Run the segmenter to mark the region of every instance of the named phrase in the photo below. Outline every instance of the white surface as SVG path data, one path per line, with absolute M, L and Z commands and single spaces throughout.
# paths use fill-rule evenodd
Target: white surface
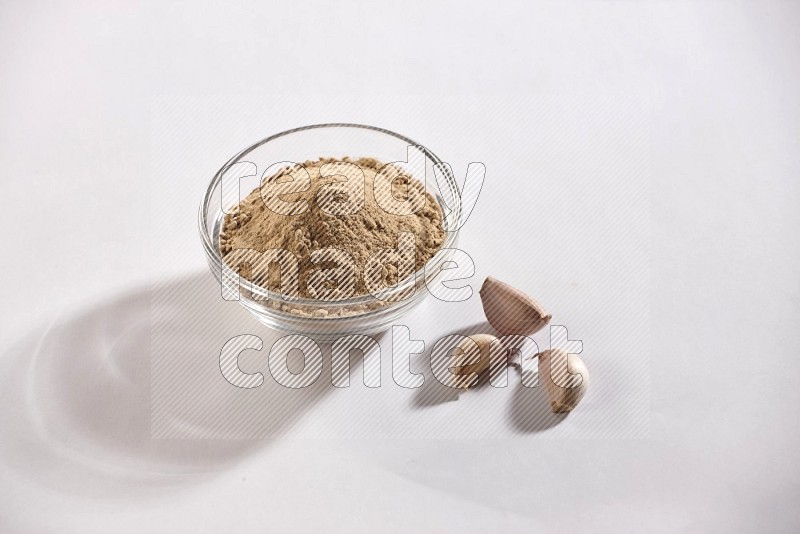
M 798 353 L 800 187 L 798 77 L 800 8 L 793 2 L 557 2 L 526 5 L 405 4 L 378 9 L 358 5 L 290 7 L 161 4 L 112 6 L 97 2 L 77 6 L 19 3 L 0 6 L 0 159 L 4 164 L 4 244 L 0 398 L 0 530 L 12 532 L 196 531 L 290 529 L 301 531 L 526 531 L 564 529 L 603 531 L 790 532 L 800 529 L 798 468 Z M 650 349 L 640 355 L 649 365 L 649 439 L 547 439 L 527 433 L 501 439 L 318 439 L 284 436 L 271 440 L 150 442 L 149 406 L 141 362 L 147 357 L 147 285 L 156 278 L 192 276 L 205 267 L 194 234 L 195 192 L 162 218 L 172 230 L 154 240 L 148 220 L 160 189 L 151 181 L 169 156 L 180 166 L 187 155 L 154 142 L 153 108 L 175 96 L 200 103 L 175 146 L 198 142 L 189 162 L 200 184 L 234 152 L 259 137 L 301 124 L 337 120 L 378 124 L 428 142 L 437 152 L 487 160 L 487 184 L 519 168 L 532 144 L 563 163 L 569 143 L 544 143 L 542 125 L 523 120 L 529 102 L 572 94 L 591 104 L 607 98 L 642 98 L 649 103 L 649 252 Z M 577 249 L 567 244 L 597 230 L 580 212 L 572 224 L 555 224 L 540 234 L 544 249 L 510 261 L 507 244 L 527 240 L 532 231 L 521 228 L 505 237 L 484 224 L 466 228 L 463 248 L 474 255 L 479 274 L 534 272 L 572 332 L 618 325 L 625 317 L 583 316 L 567 289 Z M 481 320 L 474 299 L 441 324 L 449 330 Z M 475 215 L 490 221 L 500 188 L 480 199 Z M 616 259 L 600 242 L 588 251 L 600 267 Z M 276 101 L 297 103 L 273 116 L 270 93 L 294 94 Z M 560 189 L 552 201 L 569 209 L 572 190 Z M 599 144 L 590 136 L 573 150 Z M 474 102 L 454 114 L 453 102 Z M 31 373 L 37 360 L 49 374 Z M 325 94 L 337 95 L 324 113 Z

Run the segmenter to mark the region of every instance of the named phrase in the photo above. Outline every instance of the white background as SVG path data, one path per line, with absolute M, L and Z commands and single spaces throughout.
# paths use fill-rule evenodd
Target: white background
M 798 343 L 794 336 L 800 315 L 798 228 L 800 109 L 797 102 L 800 6 L 793 2 L 594 2 L 465 5 L 461 3 L 246 5 L 5 2 L 0 9 L 0 151 L 4 174 L 4 236 L 0 395 L 0 528 L 3 532 L 216 531 L 227 530 L 506 532 L 567 529 L 613 532 L 796 532 L 800 527 L 798 469 Z M 193 227 L 197 194 L 223 161 L 258 138 L 300 124 L 334 120 L 374 123 L 421 140 L 456 165 L 485 158 L 490 186 L 475 213 L 489 224 L 466 226 L 464 248 L 477 258 L 478 275 L 505 273 L 554 307 L 588 350 L 593 331 L 615 328 L 627 319 L 617 307 L 587 317 L 579 304 L 583 293 L 598 296 L 574 243 L 608 228 L 581 211 L 565 217 L 582 188 L 556 190 L 552 203 L 522 214 L 510 209 L 514 232 L 500 232 L 503 188 L 512 183 L 527 193 L 527 181 L 557 177 L 559 168 L 527 178 L 525 165 L 573 161 L 566 176 L 590 174 L 603 141 L 591 135 L 547 143 L 546 132 L 593 132 L 573 123 L 524 121 L 529 104 L 567 96 L 589 104 L 626 97 L 647 103 L 646 136 L 614 137 L 620 148 L 647 139 L 649 151 L 621 152 L 615 161 L 648 160 L 648 215 L 630 224 L 647 232 L 647 284 L 649 344 L 640 356 L 648 365 L 649 438 L 571 439 L 524 432 L 498 439 L 312 439 L 313 432 L 268 440 L 151 442 L 146 381 L 127 379 L 147 371 L 148 340 L 148 285 L 158 278 L 199 276 L 204 263 Z M 164 146 L 153 146 L 153 109 L 167 95 L 199 102 L 176 147 L 197 139 L 203 153 L 177 150 L 169 155 L 197 175 L 197 186 L 161 218 L 166 235 L 152 235 L 152 207 L 164 205 L 157 182 Z M 444 333 L 480 321 L 480 308 L 474 299 L 454 316 L 431 323 L 431 306 L 419 308 L 429 330 L 440 324 Z M 587 252 L 599 270 L 619 259 L 600 234 Z M 614 354 L 587 354 L 590 369 L 606 369 Z M 594 388 L 575 420 L 604 405 Z M 302 430 L 320 417 L 311 410 L 298 424 Z M 459 114 L 453 103 L 472 102 Z

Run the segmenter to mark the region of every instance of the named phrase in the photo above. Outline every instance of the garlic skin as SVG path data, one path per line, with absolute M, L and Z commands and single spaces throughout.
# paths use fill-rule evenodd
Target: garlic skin
M 499 348 L 499 343 L 496 337 L 488 334 L 475 334 L 468 337 L 458 344 L 453 353 L 450 368 L 453 374 L 459 376 L 457 383 L 457 387 L 466 388 L 470 387 L 471 382 L 477 383 L 477 380 L 468 379 L 473 372 L 479 375 L 488 369 L 490 362 L 490 356 L 493 345 Z M 465 365 L 461 363 L 465 361 L 473 362 Z M 475 361 L 479 354 L 480 359 Z
M 520 291 L 505 283 L 488 276 L 479 291 L 485 315 L 490 325 L 503 335 L 531 335 L 540 330 L 549 323 L 552 317 L 540 304 Z
M 544 382 L 546 393 L 550 401 L 552 413 L 567 413 L 573 410 L 580 402 L 584 396 L 589 386 L 589 372 L 583 360 L 575 354 L 571 354 L 561 349 L 549 349 L 538 354 L 538 371 L 540 384 Z

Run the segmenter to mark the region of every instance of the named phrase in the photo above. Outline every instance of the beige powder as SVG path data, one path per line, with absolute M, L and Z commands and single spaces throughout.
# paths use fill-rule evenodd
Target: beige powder
M 233 213 L 226 215 L 220 237 L 220 249 L 226 260 L 232 267 L 236 249 L 251 249 L 261 252 L 273 249 L 282 249 L 293 253 L 299 260 L 299 296 L 303 298 L 317 298 L 316 286 L 310 288 L 309 279 L 315 271 L 336 267 L 336 261 L 312 261 L 311 256 L 315 250 L 335 248 L 351 255 L 356 269 L 355 288 L 349 291 L 349 295 L 364 295 L 372 288 L 365 281 L 364 269 L 371 257 L 382 250 L 398 248 L 400 234 L 409 233 L 414 235 L 414 270 L 421 269 L 444 243 L 443 216 L 440 206 L 419 181 L 404 175 L 399 168 L 368 158 L 353 160 L 346 157 L 341 159 L 322 158 L 301 163 L 308 175 L 298 166 L 286 167 L 268 177 L 240 203 Z M 404 277 L 411 273 L 398 273 L 397 266 L 391 262 L 381 262 L 377 268 L 381 271 L 367 273 L 367 280 L 378 278 L 386 286 L 396 286 L 399 276 Z M 280 278 L 274 265 L 268 274 L 246 266 L 239 271 L 247 279 L 269 279 L 269 290 L 277 290 Z M 408 213 L 413 206 L 413 214 L 400 214 L 392 207 L 402 202 Z M 296 186 L 295 192 L 281 192 L 283 185 L 289 191 Z M 298 182 L 309 178 L 310 182 L 298 186 Z M 381 203 L 375 198 L 376 184 Z M 340 290 L 332 287 L 333 295 Z M 337 285 L 332 281 L 326 281 L 331 286 Z

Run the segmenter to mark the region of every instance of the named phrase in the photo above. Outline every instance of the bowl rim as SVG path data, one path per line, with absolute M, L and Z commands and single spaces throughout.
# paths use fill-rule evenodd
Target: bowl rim
M 198 225 L 207 257 L 215 263 L 218 269 L 213 272 L 220 281 L 225 274 L 227 280 L 237 280 L 240 300 L 248 300 L 259 303 L 274 300 L 290 305 L 309 306 L 320 308 L 363 305 L 386 300 L 377 298 L 371 293 L 350 297 L 346 299 L 330 301 L 295 297 L 286 300 L 281 293 L 274 292 L 240 277 L 224 260 L 218 248 L 214 246 L 215 239 L 208 231 L 208 213 L 212 199 L 225 171 L 232 165 L 254 150 L 269 142 L 282 137 L 307 130 L 327 128 L 353 128 L 370 130 L 388 135 L 417 147 L 436 165 L 440 164 L 445 180 L 451 189 L 451 198 L 454 204 L 450 215 L 442 219 L 443 225 L 455 215 L 455 221 L 461 221 L 461 192 L 450 166 L 423 145 L 405 136 L 384 128 L 355 123 L 321 123 L 289 129 L 267 137 L 244 149 L 228 160 L 215 174 L 206 190 L 198 212 Z M 442 251 L 451 250 L 456 246 L 460 229 L 457 225 L 452 231 L 445 228 L 445 239 L 440 248 L 423 266 L 403 281 L 386 291 L 387 296 L 401 294 L 412 286 L 417 286 L 420 279 L 426 281 L 425 274 L 429 269 L 442 266 L 450 261 L 452 254 L 441 254 Z M 319 317 L 301 317 L 306 320 L 322 320 L 326 321 L 350 319 L 367 316 L 375 312 L 383 312 L 422 297 L 418 293 L 418 287 L 411 296 L 395 301 L 388 301 L 385 306 L 359 314 L 343 316 Z M 299 319 L 301 316 L 276 308 L 268 308 L 270 312 Z M 438 190 L 433 196 L 440 205 L 444 216 L 447 207 Z M 244 289 L 260 298 L 245 297 L 242 291 Z M 437 189 L 440 183 L 436 179 Z M 426 286 L 422 292 L 428 291 Z

